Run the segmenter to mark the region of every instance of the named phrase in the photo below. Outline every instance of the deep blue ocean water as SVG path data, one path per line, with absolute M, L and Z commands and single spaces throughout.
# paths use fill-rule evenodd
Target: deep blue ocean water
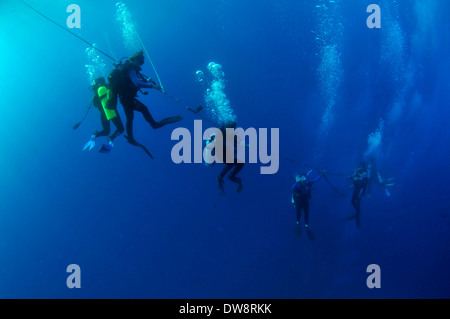
M 224 197 L 216 184 L 222 165 L 174 164 L 171 158 L 171 131 L 179 126 L 191 129 L 197 116 L 155 89 L 140 97 L 156 119 L 181 114 L 184 121 L 153 131 L 140 114 L 135 114 L 134 136 L 152 152 L 154 160 L 119 136 L 110 155 L 97 152 L 106 139 L 98 137 L 94 151 L 81 151 L 94 129 L 101 129 L 98 111 L 93 109 L 76 131 L 71 127 L 82 118 L 91 95 L 86 43 L 57 27 L 19 1 L 3 0 L 0 4 L 0 40 L 2 113 L 0 147 L 0 298 L 450 298 L 449 139 L 449 27 L 446 15 L 450 7 L 446 0 L 276 0 L 206 0 L 124 1 L 167 92 L 189 106 L 205 105 L 205 89 L 194 74 L 212 62 L 222 65 L 225 87 L 223 91 L 241 128 L 280 128 L 280 167 L 275 175 L 260 175 L 260 164 L 247 164 L 240 173 L 244 188 L 240 195 L 226 178 Z M 348 179 L 329 174 L 329 182 L 347 197 L 340 196 L 323 179 L 314 186 L 311 202 L 310 227 L 316 240 L 310 242 L 304 229 L 299 237 L 290 195 L 295 176 L 310 169 L 304 163 L 335 173 L 351 174 L 368 153 L 375 154 L 377 167 L 384 178 L 394 178 L 390 198 L 377 186 L 362 201 L 361 228 L 345 219 L 354 213 Z M 136 52 L 127 47 L 116 17 L 116 1 L 71 1 L 27 0 L 30 5 L 65 27 L 68 15 L 67 6 L 75 2 L 81 9 L 81 28 L 70 30 L 118 59 Z M 381 6 L 381 29 L 368 29 L 366 7 L 373 2 Z M 77 263 L 81 270 L 81 289 L 68 289 L 66 266 Z M 381 268 L 381 288 L 368 289 L 366 267 L 375 263 Z M 142 72 L 157 78 L 147 58 Z M 109 73 L 113 61 L 98 52 Z

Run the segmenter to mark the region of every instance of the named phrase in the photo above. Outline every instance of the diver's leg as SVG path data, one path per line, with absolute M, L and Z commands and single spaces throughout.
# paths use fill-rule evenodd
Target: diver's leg
M 221 172 L 219 176 L 223 178 L 233 167 L 233 164 L 225 164 L 225 166 Z
M 351 202 L 353 206 L 357 211 L 358 203 L 358 195 L 359 191 L 356 189 L 355 189 L 352 195 L 352 196 Z
M 242 184 L 242 182 L 240 178 L 236 177 L 236 174 L 243 168 L 244 164 L 245 163 L 238 163 L 236 164 L 230 164 L 234 166 L 234 167 L 232 171 L 229 176 L 229 179 L 234 182 L 238 184 L 238 187 L 237 192 L 241 192 L 243 187 Z
M 310 200 L 306 199 L 304 201 L 304 206 L 303 206 L 305 214 L 305 226 L 307 227 L 309 224 L 309 201 Z
M 352 196 L 352 205 L 354 206 L 356 213 L 354 217 L 355 217 L 357 226 L 359 227 L 360 225 L 360 212 L 361 194 L 360 190 L 356 189 L 355 189 Z
M 348 220 L 352 220 L 356 218 L 356 215 L 358 212 L 358 205 L 357 200 L 358 202 L 357 195 L 358 197 L 358 192 L 355 188 L 352 195 L 351 202 L 352 206 L 355 208 L 356 214 L 345 219 Z
M 110 140 L 113 141 L 117 136 L 121 135 L 124 131 L 124 126 L 122 121 L 118 112 L 116 111 L 117 116 L 112 119 L 112 121 L 116 128 L 115 132 L 110 136 Z
M 135 110 L 143 114 L 145 120 L 150 124 L 152 128 L 159 128 L 158 123 L 154 120 L 149 111 L 146 105 L 143 104 L 143 103 L 136 99 L 134 99 L 134 106 Z
M 103 130 L 99 132 L 95 133 L 96 137 L 109 135 L 110 131 L 110 124 L 106 117 L 105 113 L 102 108 L 102 110 L 100 110 L 100 118 Z
M 361 207 L 360 209 L 361 205 L 361 197 L 358 197 L 356 205 L 356 213 L 355 217 L 356 219 L 356 223 L 357 227 L 360 227 L 360 219 Z
M 239 182 L 240 184 L 240 179 L 236 177 L 235 177 L 240 171 L 244 167 L 244 163 L 235 163 L 237 164 L 232 164 L 230 165 L 234 166 L 233 170 L 230 174 L 229 179 L 236 182 L 238 182 L 232 179 L 234 179 L 239 180 L 238 184 Z
M 143 114 L 144 117 L 147 122 L 151 125 L 153 129 L 157 129 L 169 124 L 177 122 L 183 119 L 183 117 L 179 116 L 175 116 L 166 118 L 158 122 L 154 120 L 154 119 L 151 115 L 147 107 L 141 102 L 136 99 L 135 100 L 135 109 Z
M 295 202 L 296 212 L 296 221 L 298 225 L 300 222 L 302 211 L 302 204 L 299 202 Z
M 134 110 L 133 105 L 133 101 L 130 99 L 121 99 L 120 101 L 123 107 L 126 118 L 126 131 L 127 135 L 126 137 L 130 143 L 134 141 L 133 130 Z
M 218 181 L 219 187 L 222 191 L 223 192 L 224 192 L 224 188 L 223 187 L 224 183 L 223 179 L 224 177 L 229 171 L 233 166 L 232 164 L 225 164 L 225 166 L 221 172 L 218 177 Z

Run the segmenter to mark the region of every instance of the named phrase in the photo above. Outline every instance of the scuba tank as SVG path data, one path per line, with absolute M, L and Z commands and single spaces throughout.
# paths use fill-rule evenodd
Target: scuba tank
M 107 120 L 111 120 L 117 116 L 117 114 L 115 110 L 114 111 L 115 105 L 108 105 L 112 102 L 114 102 L 111 90 L 110 90 L 105 86 L 100 86 L 97 92 L 104 110 Z

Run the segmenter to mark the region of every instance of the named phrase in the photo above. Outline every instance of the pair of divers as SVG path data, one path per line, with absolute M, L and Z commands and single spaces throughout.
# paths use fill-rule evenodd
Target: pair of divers
M 149 151 L 134 138 L 133 129 L 134 111 L 140 112 L 153 129 L 158 129 L 168 124 L 175 123 L 183 119 L 180 115 L 166 118 L 158 122 L 154 119 L 145 105 L 137 99 L 138 93 L 148 94 L 148 92 L 142 92 L 141 89 L 155 89 L 164 93 L 163 89 L 150 78 L 144 76 L 141 72 L 145 59 L 141 49 L 123 63 L 119 62 L 109 75 L 107 84 L 103 77 L 97 78 L 94 84 L 91 88 L 94 93 L 93 101 L 94 107 L 99 110 L 103 131 L 93 131 L 90 139 L 85 145 L 83 149 L 89 151 L 93 149 L 95 145 L 95 139 L 100 136 L 107 136 L 108 144 L 104 144 L 99 152 L 105 153 L 109 152 L 114 145 L 113 140 L 126 130 L 127 135 L 125 136 L 130 144 L 140 147 L 152 158 L 154 158 Z M 118 98 L 123 107 L 126 118 L 126 122 L 125 129 L 117 109 Z M 110 136 L 110 121 L 112 121 L 116 128 L 114 133 Z
M 378 183 L 384 190 L 387 196 L 391 196 L 388 187 L 393 186 L 391 178 L 384 182 L 376 168 L 373 160 L 368 163 L 362 161 L 350 176 L 343 174 L 329 173 L 331 174 L 351 179 L 351 184 L 350 186 L 353 190 L 351 199 L 351 203 L 355 210 L 355 214 L 347 218 L 347 220 L 356 220 L 356 226 L 359 228 L 361 224 L 360 218 L 361 214 L 361 201 L 363 196 L 370 194 L 371 190 L 371 186 L 374 181 Z M 292 199 L 291 201 L 297 213 L 296 218 L 297 225 L 299 225 L 302 215 L 302 210 L 304 213 L 304 227 L 308 230 L 308 234 L 311 240 L 309 225 L 309 202 L 311 198 L 311 190 L 313 185 L 323 177 L 332 189 L 342 196 L 347 196 L 339 191 L 335 186 L 331 184 L 327 177 L 325 170 L 320 170 L 320 175 L 310 181 L 308 178 L 312 171 L 308 172 L 296 177 L 296 181 L 292 187 Z
M 155 121 L 145 105 L 137 99 L 137 93 L 144 88 L 153 88 L 165 93 L 161 86 L 157 85 L 151 78 L 146 77 L 140 72 L 144 63 L 144 57 L 142 49 L 133 55 L 124 63 L 119 62 L 115 64 L 116 68 L 109 74 L 107 84 L 104 78 L 97 78 L 94 84 L 91 88 L 94 93 L 92 100 L 94 107 L 98 109 L 100 113 L 100 117 L 103 129 L 102 131 L 94 131 L 82 150 L 91 151 L 95 146 L 95 139 L 100 136 L 107 136 L 108 144 L 104 144 L 99 152 L 108 153 L 114 145 L 113 140 L 118 136 L 123 133 L 124 127 L 117 110 L 117 99 L 119 98 L 124 110 L 126 117 L 126 128 L 127 136 L 125 136 L 130 144 L 140 147 L 152 158 L 154 158 L 149 151 L 135 140 L 132 130 L 133 129 L 134 111 L 142 113 L 146 121 L 155 129 L 162 127 L 168 124 L 177 122 L 181 120 L 182 116 L 177 116 L 166 118 L 159 122 Z M 117 62 L 115 58 L 103 51 L 93 44 L 47 16 L 24 1 L 21 2 L 39 15 L 83 42 L 115 62 Z M 91 107 L 90 106 L 81 121 L 73 126 L 73 129 L 77 129 L 85 119 Z M 110 120 L 116 127 L 116 131 L 110 136 Z M 142 92 L 144 95 L 148 92 Z

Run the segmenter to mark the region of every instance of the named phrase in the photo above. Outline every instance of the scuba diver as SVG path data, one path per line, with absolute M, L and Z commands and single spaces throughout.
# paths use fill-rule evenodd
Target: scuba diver
M 224 187 L 224 178 L 231 169 L 231 172 L 228 176 L 229 180 L 237 184 L 238 184 L 237 191 L 239 193 L 243 190 L 242 179 L 235 176 L 242 170 L 244 166 L 243 162 L 238 161 L 237 156 L 237 150 L 239 141 L 234 136 L 232 142 L 227 143 L 226 136 L 226 128 L 234 128 L 238 125 L 234 120 L 223 125 L 219 129 L 222 134 L 224 142 L 223 143 L 223 151 L 222 155 L 225 166 L 220 173 L 217 178 L 219 187 L 223 194 L 225 194 Z M 233 158 L 232 162 L 226 162 L 226 156 L 227 152 L 233 152 Z M 206 142 L 207 145 L 216 139 L 214 133 L 210 138 L 210 140 Z
M 120 63 L 118 67 L 112 71 L 109 77 L 111 83 L 113 83 L 114 90 L 118 95 L 126 116 L 126 130 L 127 136 L 125 136 L 130 144 L 138 146 L 142 146 L 134 140 L 133 131 L 133 127 L 134 111 L 140 112 L 151 126 L 154 129 L 160 128 L 168 124 L 177 122 L 183 119 L 181 116 L 175 116 L 166 118 L 158 122 L 153 119 L 147 107 L 137 99 L 137 94 L 141 88 L 152 88 L 163 92 L 162 88 L 154 82 L 151 78 L 147 78 L 140 73 L 142 69 L 141 67 L 144 63 L 144 58 L 143 51 L 141 50 L 132 55 L 129 59 L 123 63 Z M 140 92 L 146 95 L 149 92 Z
M 100 150 L 100 152 L 105 153 L 109 152 L 114 145 L 113 140 L 118 136 L 124 132 L 124 127 L 118 112 L 116 111 L 117 103 L 117 96 L 109 88 L 109 86 L 106 82 L 104 77 L 100 77 L 94 80 L 94 85 L 90 88 L 94 91 L 93 103 L 94 107 L 98 109 L 100 113 L 100 118 L 103 130 L 100 132 L 96 130 L 92 133 L 90 140 L 84 146 L 83 150 L 92 150 L 95 145 L 95 139 L 100 136 L 107 136 L 108 144 L 104 144 Z M 108 136 L 110 132 L 110 121 L 112 121 L 116 128 L 115 132 L 110 136 Z
M 351 187 L 353 187 L 353 192 L 351 202 L 356 211 L 355 215 L 348 218 L 348 220 L 356 219 L 356 223 L 357 227 L 360 227 L 360 223 L 361 201 L 362 197 L 366 194 L 367 188 L 369 181 L 369 173 L 368 168 L 365 162 L 361 162 L 358 168 L 355 169 L 353 174 L 348 178 L 352 178 L 352 183 Z
M 301 214 L 302 216 L 302 210 L 304 211 L 305 215 L 304 214 L 305 227 L 308 228 L 309 218 L 309 202 L 311 198 L 311 192 L 313 184 L 320 180 L 325 173 L 323 170 L 317 177 L 312 180 L 308 180 L 308 176 L 312 171 L 307 172 L 309 173 L 304 173 L 300 176 L 296 176 L 296 181 L 292 188 L 292 197 L 291 201 L 295 208 L 297 213 L 296 218 L 297 224 L 300 224 Z

